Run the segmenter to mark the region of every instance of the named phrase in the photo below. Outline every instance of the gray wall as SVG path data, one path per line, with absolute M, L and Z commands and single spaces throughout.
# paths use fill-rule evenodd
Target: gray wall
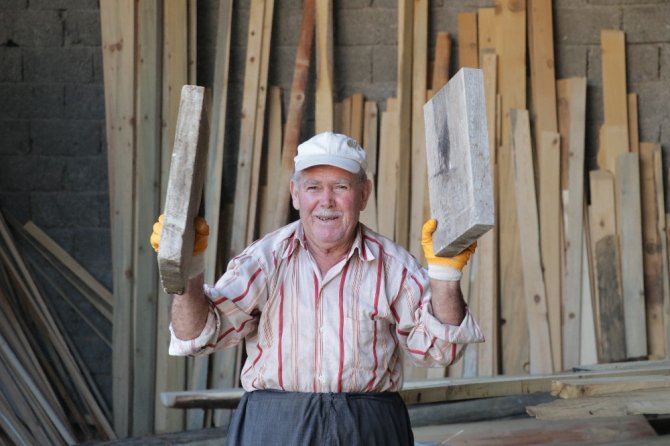
M 31 220 L 47 232 L 106 286 L 111 287 L 111 267 L 100 32 L 97 0 L 1 0 L 0 5 L 0 205 L 3 211 L 23 221 Z M 594 167 L 598 128 L 603 121 L 599 41 L 600 29 L 610 28 L 626 30 L 629 91 L 639 93 L 640 136 L 643 141 L 661 142 L 668 160 L 670 138 L 670 0 L 554 0 L 554 27 L 557 77 L 588 76 L 587 139 L 589 167 Z M 359 91 L 385 108 L 385 99 L 395 93 L 396 61 L 396 0 L 338 0 L 335 16 L 335 80 L 338 99 Z M 276 0 L 269 82 L 290 91 L 296 43 L 301 24 L 301 0 Z M 234 11 L 228 128 L 240 130 L 236 124 L 241 104 L 249 1 L 236 0 Z M 211 86 L 218 1 L 199 0 L 198 58 L 199 84 Z M 111 395 L 111 356 L 97 344 L 71 311 L 63 310 L 63 315 L 82 349 L 106 395 Z M 431 2 L 430 54 L 432 54 L 436 31 L 449 31 L 456 38 L 456 13 L 493 5 L 493 0 L 437 1 Z M 228 132 L 226 163 L 234 166 L 237 132 Z M 224 196 L 231 200 L 234 172 L 226 172 Z M 308 137 L 312 127 L 311 119 L 306 116 L 303 134 Z M 452 61 L 457 60 L 457 47 L 453 48 Z M 112 330 L 102 323 L 102 330 Z M 309 98 L 306 106 L 314 106 Z

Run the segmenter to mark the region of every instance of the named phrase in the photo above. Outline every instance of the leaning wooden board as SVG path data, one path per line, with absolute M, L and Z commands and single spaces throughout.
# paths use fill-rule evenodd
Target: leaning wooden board
M 437 218 L 438 226 L 433 238 L 436 256 L 453 256 L 469 246 L 494 225 L 494 209 L 489 154 L 483 74 L 481 69 L 463 68 L 424 105 L 424 111 L 430 205 L 432 217 Z
M 185 85 L 182 89 L 166 197 L 164 212 L 165 218 L 157 257 L 162 285 L 168 294 L 181 294 L 185 289 L 194 243 L 195 235 L 193 224 L 199 208 L 204 178 L 204 172 L 207 154 L 208 130 L 204 101 L 204 87 Z

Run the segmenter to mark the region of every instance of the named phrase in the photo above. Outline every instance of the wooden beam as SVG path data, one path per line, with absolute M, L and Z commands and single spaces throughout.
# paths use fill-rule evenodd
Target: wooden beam
M 670 259 L 668 256 L 668 247 L 665 211 L 665 197 L 667 189 L 664 188 L 663 181 L 663 158 L 662 151 L 658 145 L 653 154 L 654 176 L 657 194 L 656 193 L 657 205 L 657 223 L 661 252 L 661 272 L 663 288 L 663 304 L 665 331 L 665 336 L 664 338 L 667 358 L 670 351 Z
M 380 124 L 379 164 L 378 183 L 385 186 L 378 189 L 377 193 L 378 213 L 378 229 L 381 234 L 393 240 L 395 232 L 395 207 L 397 206 L 395 189 L 399 187 L 395 180 L 397 178 L 399 166 L 399 153 L 400 149 L 399 142 L 394 136 L 393 130 L 398 124 L 397 98 L 388 98 L 386 104 L 386 111 L 381 113 Z
M 625 344 L 627 357 L 632 358 L 647 357 L 647 343 L 644 298 L 644 282 L 641 207 L 639 153 L 632 152 L 620 155 L 618 159 L 616 185 L 617 200 L 619 209 L 618 216 L 619 239 L 621 251 L 621 277 L 623 305 L 625 322 Z
M 518 202 L 518 216 L 521 246 L 523 274 L 523 291 L 525 296 L 530 344 L 530 370 L 531 374 L 540 373 L 549 373 L 554 370 L 551 340 L 549 326 L 545 286 L 540 255 L 540 236 L 535 191 L 532 148 L 528 110 L 511 110 L 510 114 L 512 137 L 511 146 L 515 163 L 515 183 Z
M 447 82 L 449 78 L 450 59 L 452 42 L 451 41 L 451 35 L 447 32 L 438 32 L 436 38 L 435 57 L 433 67 L 432 81 L 431 88 L 433 94 L 443 87 Z
M 578 379 L 566 379 L 553 381 L 551 387 L 551 394 L 559 397 L 563 399 L 572 399 L 590 396 L 628 392 L 637 390 L 652 389 L 658 388 L 663 389 L 670 388 L 670 376 L 656 375 L 650 375 L 648 376 L 605 377 Z
M 483 68 L 483 58 L 487 55 L 496 53 L 496 21 L 495 8 L 491 7 L 479 8 L 477 17 L 479 64 L 479 66 Z
M 260 234 L 262 236 L 278 228 L 274 226 L 275 222 L 274 214 L 277 207 L 277 197 L 280 186 L 281 153 L 282 131 L 282 92 L 281 87 L 271 86 L 269 90 L 269 110 L 267 140 L 267 160 L 265 164 L 266 184 L 262 198 L 262 212 L 260 218 Z
M 433 236 L 435 251 L 437 256 L 452 256 L 462 251 L 493 227 L 495 220 L 489 158 L 487 124 L 482 117 L 486 116 L 483 73 L 480 69 L 463 68 L 424 106 L 424 113 L 431 215 L 438 220 L 438 227 Z
M 627 95 L 628 115 L 628 124 L 629 146 L 631 152 L 639 152 L 639 146 L 640 142 L 639 135 L 638 101 L 638 93 L 630 93 Z
M 362 93 L 356 93 L 351 96 L 350 118 L 349 129 L 347 134 L 361 144 L 363 140 L 364 124 L 364 98 Z
M 180 294 L 184 292 L 188 279 L 188 274 L 195 238 L 195 230 L 193 225 L 199 209 L 207 154 L 207 141 L 208 135 L 206 114 L 204 104 L 204 87 L 184 85 L 182 93 L 178 119 L 164 211 L 165 216 L 158 254 L 158 262 L 160 275 L 163 286 L 168 294 Z

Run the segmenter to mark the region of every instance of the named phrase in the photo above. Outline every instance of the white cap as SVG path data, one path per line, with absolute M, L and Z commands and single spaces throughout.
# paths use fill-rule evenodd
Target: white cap
M 367 166 L 366 159 L 366 153 L 356 140 L 345 135 L 331 132 L 323 132 L 300 144 L 297 149 L 297 155 L 294 159 L 296 172 L 318 165 L 331 165 L 348 171 L 355 174 L 359 173 L 361 169 L 365 170 Z

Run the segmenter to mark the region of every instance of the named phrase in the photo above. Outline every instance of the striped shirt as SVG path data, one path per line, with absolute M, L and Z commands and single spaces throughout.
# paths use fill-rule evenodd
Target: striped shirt
M 271 389 L 304 392 L 369 392 L 398 391 L 402 385 L 401 348 L 414 364 L 424 366 L 449 365 L 462 355 L 465 344 L 483 341 L 482 333 L 469 310 L 460 326 L 444 325 L 432 315 L 430 282 L 426 270 L 404 249 L 361 224 L 348 255 L 323 276 L 311 254 L 300 221 L 296 221 L 256 241 L 230 262 L 226 272 L 213 287 L 205 285 L 205 295 L 210 299 L 210 313 L 204 330 L 196 339 L 185 341 L 177 339 L 172 331 L 170 355 L 201 355 L 246 341 L 247 359 L 240 375 L 244 390 Z

